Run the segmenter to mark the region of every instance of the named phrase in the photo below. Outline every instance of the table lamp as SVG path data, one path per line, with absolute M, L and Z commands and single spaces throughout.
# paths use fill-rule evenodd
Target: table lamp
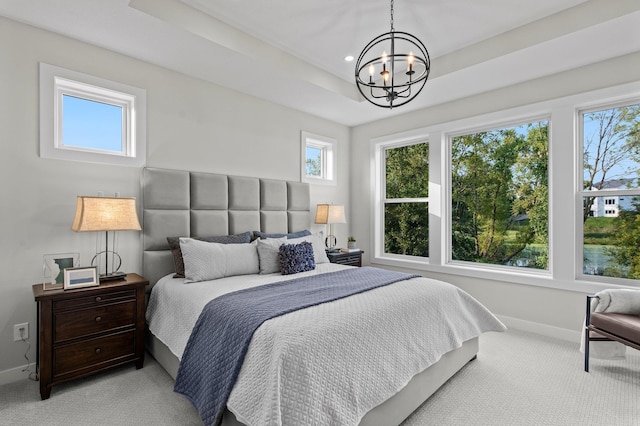
M 338 223 L 346 223 L 344 206 L 340 205 L 326 204 L 318 204 L 316 212 L 315 221 L 316 224 L 329 224 L 329 233 L 325 239 L 325 243 L 329 251 L 336 251 L 336 238 L 333 234 L 333 224 Z
M 122 261 L 116 250 L 115 231 L 122 231 L 131 230 L 140 231 L 141 229 L 136 210 L 135 198 L 104 197 L 78 196 L 75 216 L 72 227 L 74 232 L 105 232 L 105 250 L 97 253 L 92 260 L 92 264 L 97 260 L 99 270 L 100 256 L 104 253 L 105 264 L 104 273 L 100 275 L 100 281 L 124 279 L 126 274 L 119 271 Z M 109 270 L 109 231 L 112 231 L 113 248 L 111 252 L 111 270 Z M 119 260 L 118 266 L 114 268 L 116 256 Z

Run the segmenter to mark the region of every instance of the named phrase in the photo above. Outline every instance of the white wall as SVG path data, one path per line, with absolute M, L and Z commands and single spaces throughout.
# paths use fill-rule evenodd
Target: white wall
M 0 131 L 1 139 L 0 168 L 2 180 L 0 184 L 0 269 L 0 383 L 26 377 L 19 369 L 27 363 L 23 357 L 27 345 L 13 342 L 13 324 L 30 322 L 31 349 L 28 354 L 31 362 L 35 362 L 36 310 L 31 285 L 42 281 L 42 255 L 50 253 L 80 252 L 82 265 L 87 265 L 95 251 L 95 235 L 75 233 L 70 230 L 77 195 L 96 195 L 99 190 L 108 195 L 119 192 L 121 196 L 139 197 L 141 169 L 125 167 L 72 162 L 39 158 L 38 93 L 38 61 L 143 88 L 148 92 L 147 166 L 292 180 L 300 180 L 300 131 L 304 130 L 337 139 L 338 143 L 338 186 L 311 186 L 311 203 L 331 202 L 345 204 L 349 201 L 348 169 L 349 161 L 349 129 L 344 126 L 276 105 L 96 47 L 12 21 L 0 17 Z M 139 232 L 123 232 L 118 235 L 124 271 L 141 273 L 141 245 Z M 344 242 L 349 232 L 348 225 L 338 225 L 335 233 Z M 315 224 L 312 229 L 324 229 Z
M 372 187 L 370 183 L 373 164 L 371 160 L 371 140 L 385 136 L 510 109 L 638 81 L 637 71 L 640 67 L 640 52 L 593 65 L 459 100 L 454 102 L 353 128 L 351 135 L 351 203 L 353 214 L 358 218 L 350 227 L 365 251 L 365 263 L 371 263 L 373 250 L 372 231 Z M 414 271 L 456 284 L 478 299 L 498 315 L 506 318 L 512 324 L 567 338 L 578 338 L 584 314 L 585 300 L 585 291 L 568 291 L 500 280 L 458 275 L 419 271 Z M 553 199 L 555 215 L 570 215 L 573 210 L 572 184 L 573 180 L 573 141 L 570 128 L 568 138 L 562 137 L 552 156 L 563 161 L 552 164 L 552 171 L 560 172 L 568 185 L 562 199 L 555 194 Z M 557 248 L 561 254 L 571 254 L 562 261 L 571 262 L 567 274 L 555 277 L 565 285 L 573 282 L 573 229 L 555 229 Z M 429 143 L 440 143 L 437 139 Z

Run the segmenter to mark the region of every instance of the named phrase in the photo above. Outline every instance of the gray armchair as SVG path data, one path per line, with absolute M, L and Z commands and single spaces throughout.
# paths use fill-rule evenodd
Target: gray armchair
M 598 298 L 598 295 L 589 295 L 587 299 L 586 307 L 585 336 L 584 335 L 585 351 L 584 368 L 587 373 L 589 370 L 589 345 L 590 341 L 616 341 L 640 351 L 640 316 L 633 314 L 629 314 L 613 312 L 591 312 L 591 303 L 593 298 Z

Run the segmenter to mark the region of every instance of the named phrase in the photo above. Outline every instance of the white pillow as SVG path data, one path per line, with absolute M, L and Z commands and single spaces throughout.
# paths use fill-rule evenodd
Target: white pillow
M 268 274 L 278 272 L 280 272 L 280 267 L 278 259 L 279 248 L 282 244 L 289 243 L 289 240 L 286 237 L 282 238 L 277 238 L 257 239 L 257 251 L 259 259 L 259 274 Z
M 632 315 L 640 315 L 640 290 L 630 289 L 606 289 L 595 294 L 600 297 L 598 303 L 595 308 L 595 312 L 605 312 L 618 313 Z
M 249 244 L 224 244 L 200 241 L 189 238 L 180 238 L 180 246 L 183 256 L 185 268 L 185 283 L 211 280 L 238 275 L 257 274 L 259 270 L 259 260 L 255 245 Z
M 288 244 L 297 244 L 304 241 L 310 242 L 313 246 L 315 262 L 316 264 L 325 263 L 329 263 L 329 260 L 326 254 L 325 247 L 323 231 L 320 232 L 307 236 L 297 238 L 287 239 L 286 242 Z

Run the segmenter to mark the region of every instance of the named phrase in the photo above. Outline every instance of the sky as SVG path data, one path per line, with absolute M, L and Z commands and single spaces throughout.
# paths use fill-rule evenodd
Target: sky
M 64 95 L 63 100 L 63 140 L 65 146 L 70 146 L 119 152 L 123 150 L 122 130 L 123 116 L 122 107 Z

